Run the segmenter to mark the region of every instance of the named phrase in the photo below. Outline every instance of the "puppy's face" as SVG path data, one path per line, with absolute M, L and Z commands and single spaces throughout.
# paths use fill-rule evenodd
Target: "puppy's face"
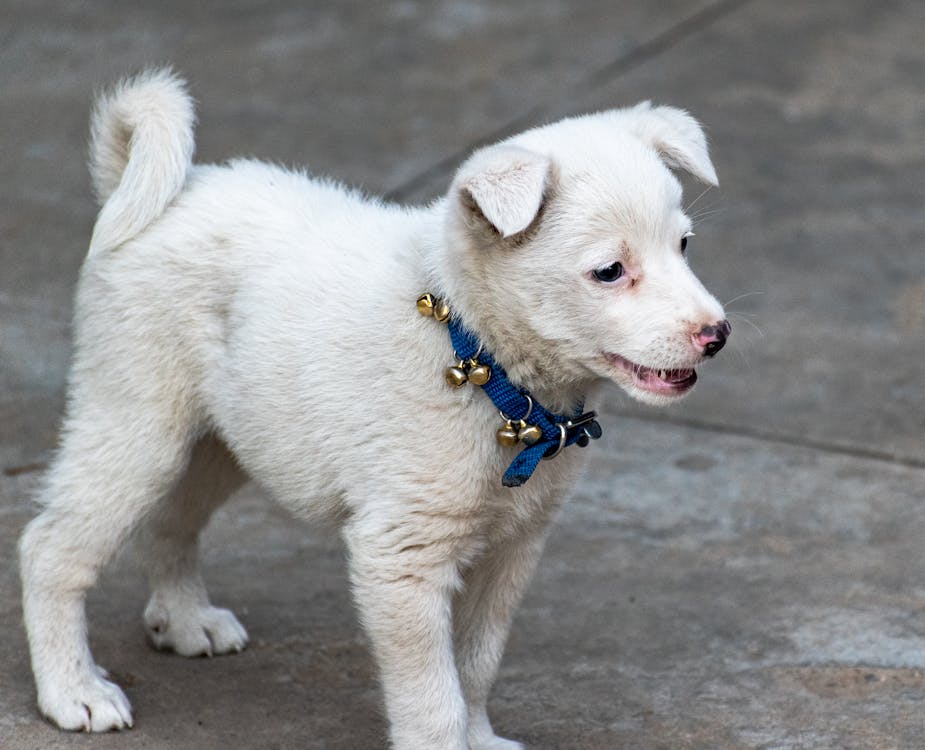
M 463 248 L 455 260 L 460 272 L 459 292 L 478 313 L 483 332 L 516 360 L 530 360 L 538 372 L 553 371 L 561 378 L 614 380 L 635 398 L 651 403 L 665 403 L 688 393 L 696 380 L 695 366 L 721 349 L 730 330 L 721 305 L 707 291 L 688 266 L 687 251 L 692 244 L 691 222 L 681 208 L 681 186 L 668 167 L 683 168 L 706 183 L 717 184 L 700 126 L 681 110 L 643 106 L 568 120 L 526 133 L 478 153 L 459 170 L 453 195 L 458 202 L 456 236 Z

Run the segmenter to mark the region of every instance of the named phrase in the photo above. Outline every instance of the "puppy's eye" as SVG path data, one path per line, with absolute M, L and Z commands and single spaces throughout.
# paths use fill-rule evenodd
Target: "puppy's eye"
M 688 238 L 695 236 L 693 232 L 687 232 L 682 236 L 680 244 L 680 250 L 683 256 L 686 252 L 688 242 Z
M 616 281 L 624 275 L 624 269 L 622 263 L 618 262 L 614 262 L 614 263 L 606 267 L 594 270 L 593 275 L 597 280 L 606 283 L 611 283 Z

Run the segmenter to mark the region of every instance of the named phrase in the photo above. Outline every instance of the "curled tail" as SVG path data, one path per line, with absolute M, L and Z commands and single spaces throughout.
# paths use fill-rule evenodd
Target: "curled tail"
M 193 132 L 195 117 L 193 102 L 187 91 L 185 82 L 166 69 L 155 69 L 122 81 L 114 89 L 98 97 L 91 118 L 89 165 L 94 189 L 101 208 L 93 232 L 88 255 L 114 248 L 134 237 L 161 215 L 183 186 L 191 167 L 194 148 Z

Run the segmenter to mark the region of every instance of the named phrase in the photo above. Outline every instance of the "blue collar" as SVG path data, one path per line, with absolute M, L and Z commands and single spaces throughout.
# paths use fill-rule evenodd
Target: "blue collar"
M 467 381 L 479 384 L 500 412 L 504 425 L 497 433 L 498 442 L 511 446 L 522 443 L 526 446 L 511 463 L 502 478 L 503 485 L 509 487 L 521 486 L 530 478 L 542 458 L 554 458 L 566 447 L 576 443 L 583 448 L 592 439 L 598 439 L 602 432 L 594 411 L 581 414 L 581 403 L 575 416 L 556 414 L 547 410 L 524 389 L 518 388 L 511 382 L 503 368 L 489 353 L 484 352 L 477 336 L 465 328 L 457 318 L 450 315 L 447 306 L 442 304 L 448 315 L 434 316 L 447 322 L 453 347 L 460 363 L 454 368 L 448 368 L 448 382 L 452 369 L 463 382 L 451 382 L 458 387 Z M 475 378 L 475 367 L 491 368 L 486 382 L 482 382 L 486 369 L 480 369 L 481 377 Z

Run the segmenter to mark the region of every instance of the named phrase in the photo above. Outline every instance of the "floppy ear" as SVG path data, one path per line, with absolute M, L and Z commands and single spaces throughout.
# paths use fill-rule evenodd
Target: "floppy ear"
M 717 186 L 718 180 L 714 167 L 709 157 L 706 138 L 702 128 L 696 120 L 684 110 L 668 106 L 652 107 L 650 102 L 644 102 L 629 110 L 631 129 L 644 141 L 654 148 L 669 167 L 685 170 L 704 183 Z
M 547 157 L 519 147 L 507 145 L 496 145 L 477 152 L 459 168 L 454 182 L 456 189 L 454 194 L 459 196 L 465 210 L 475 210 L 496 229 L 502 237 L 507 238 L 526 230 L 536 217 L 542 204 L 551 168 L 551 162 Z

